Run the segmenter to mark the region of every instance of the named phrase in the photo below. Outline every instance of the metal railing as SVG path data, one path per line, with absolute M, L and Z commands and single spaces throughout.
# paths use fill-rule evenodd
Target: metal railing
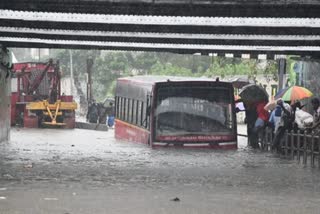
M 296 132 L 292 131 L 286 131 L 284 135 L 284 140 L 280 140 L 280 145 L 278 150 L 272 148 L 272 143 L 274 138 L 274 134 L 271 128 L 266 128 L 264 131 L 263 136 L 259 139 L 262 150 L 274 152 L 278 152 L 281 157 L 293 160 L 297 160 L 300 164 L 301 160 L 304 165 L 310 164 L 313 167 L 317 166 L 320 170 L 320 133 L 315 131 L 311 132 L 303 131 L 300 130 Z

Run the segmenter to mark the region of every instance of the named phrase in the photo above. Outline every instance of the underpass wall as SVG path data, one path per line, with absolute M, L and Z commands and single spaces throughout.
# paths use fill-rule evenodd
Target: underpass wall
M 10 58 L 8 55 L 10 53 L 5 49 L 0 49 L 0 102 L 0 142 L 6 141 L 9 139 L 10 133 L 10 108 L 11 80 L 9 71 L 8 67 L 11 65 Z

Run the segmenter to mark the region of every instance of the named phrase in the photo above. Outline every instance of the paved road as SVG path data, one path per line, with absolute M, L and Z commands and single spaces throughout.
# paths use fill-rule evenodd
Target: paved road
M 222 151 L 166 148 L 158 149 L 151 149 L 145 145 L 116 141 L 113 137 L 113 131 L 103 132 L 84 130 L 26 129 L 12 129 L 11 142 L 0 144 L 0 213 L 33 213 L 68 214 L 89 213 L 181 213 L 185 214 L 190 213 L 320 213 L 320 170 L 304 167 L 293 161 L 283 160 L 272 154 L 252 150 L 246 147 L 246 138 L 239 137 L 239 149 L 235 151 Z M 178 196 L 181 201 L 171 201 Z

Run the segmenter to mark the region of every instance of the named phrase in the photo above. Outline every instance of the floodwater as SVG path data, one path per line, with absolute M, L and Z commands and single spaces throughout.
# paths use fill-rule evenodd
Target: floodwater
M 11 141 L 0 145 L 0 213 L 60 213 L 64 214 L 79 213 L 209 213 L 320 213 L 320 172 L 318 168 L 305 167 L 295 161 L 282 159 L 274 154 L 253 150 L 247 147 L 246 138 L 239 137 L 239 150 L 221 151 L 202 149 L 161 148 L 153 149 L 145 145 L 119 141 L 114 139 L 112 130 L 105 132 L 78 129 L 72 130 L 44 129 L 21 129 L 13 128 L 11 134 Z M 240 126 L 240 132 L 244 128 Z

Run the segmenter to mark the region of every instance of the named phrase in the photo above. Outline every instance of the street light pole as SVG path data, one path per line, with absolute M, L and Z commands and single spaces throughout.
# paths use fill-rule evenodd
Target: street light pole
M 283 89 L 284 85 L 284 76 L 286 72 L 286 59 L 284 58 L 279 58 L 278 61 L 278 73 L 279 77 L 278 90 L 279 90 Z
M 73 94 L 73 61 L 72 50 L 69 50 L 70 60 L 70 92 L 72 96 Z
M 93 60 L 92 58 L 88 58 L 87 61 L 87 72 L 88 76 L 87 91 L 87 97 L 88 101 L 91 101 L 93 99 L 92 86 L 92 72 Z

